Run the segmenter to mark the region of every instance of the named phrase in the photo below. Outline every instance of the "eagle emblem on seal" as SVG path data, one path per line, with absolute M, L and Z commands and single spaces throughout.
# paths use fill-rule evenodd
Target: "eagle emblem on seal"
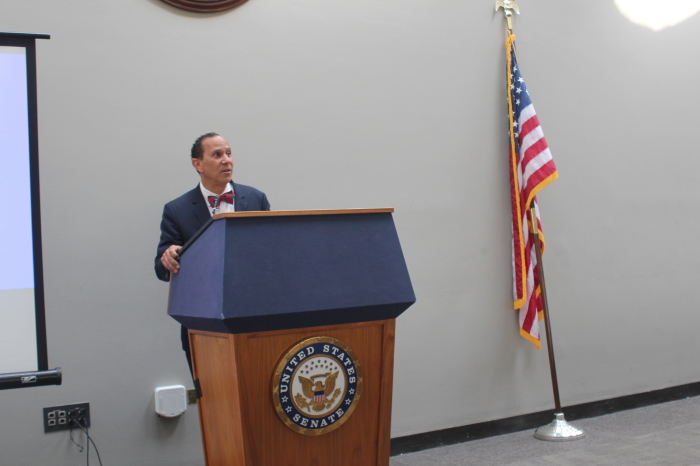
M 339 372 L 313 375 L 309 378 L 298 376 L 298 379 L 302 387 L 301 393 L 295 394 L 295 400 L 299 407 L 303 409 L 311 408 L 314 412 L 320 412 L 326 409 L 333 404 L 340 393 L 340 389 L 336 389 L 336 382 Z

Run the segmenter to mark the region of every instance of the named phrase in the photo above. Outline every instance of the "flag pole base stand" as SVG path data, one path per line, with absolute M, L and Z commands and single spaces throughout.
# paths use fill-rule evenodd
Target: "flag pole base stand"
M 536 439 L 547 441 L 568 441 L 583 439 L 587 434 L 583 430 L 570 425 L 565 419 L 563 413 L 555 413 L 555 419 L 550 424 L 541 427 L 536 430 L 534 435 Z

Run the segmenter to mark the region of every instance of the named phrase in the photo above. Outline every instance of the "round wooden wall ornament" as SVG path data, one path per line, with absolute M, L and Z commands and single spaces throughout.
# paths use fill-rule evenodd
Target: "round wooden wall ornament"
M 246 2 L 248 0 L 161 0 L 166 3 L 185 10 L 197 12 L 217 12 L 232 8 Z

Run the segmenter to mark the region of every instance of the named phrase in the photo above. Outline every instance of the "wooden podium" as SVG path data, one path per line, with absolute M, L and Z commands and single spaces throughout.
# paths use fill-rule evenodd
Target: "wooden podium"
M 416 301 L 391 214 L 394 209 L 350 209 L 344 210 L 241 212 L 216 215 L 187 246 L 181 256 L 181 271 L 173 276 L 167 312 L 189 329 L 195 381 L 201 392 L 198 404 L 206 465 L 276 465 L 361 466 L 389 464 L 390 432 L 395 318 Z

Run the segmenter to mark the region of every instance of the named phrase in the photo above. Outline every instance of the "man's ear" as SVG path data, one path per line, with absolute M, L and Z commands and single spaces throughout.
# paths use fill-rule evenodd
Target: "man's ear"
M 201 173 L 202 169 L 201 167 L 202 163 L 202 160 L 198 158 L 192 158 L 191 161 L 192 165 L 197 171 Z

